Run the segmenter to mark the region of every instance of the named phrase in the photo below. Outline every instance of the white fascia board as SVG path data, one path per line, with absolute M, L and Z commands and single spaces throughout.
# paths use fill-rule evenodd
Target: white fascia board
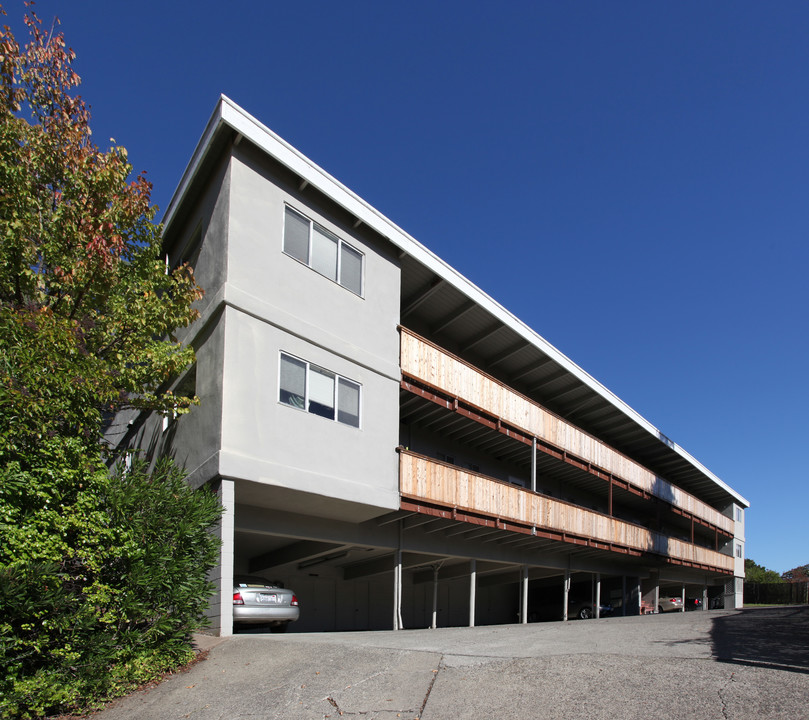
M 198 173 L 201 165 L 209 150 L 214 136 L 222 124 L 222 116 L 223 102 L 227 99 L 222 95 L 213 112 L 185 170 L 177 187 L 174 192 L 161 221 L 165 229 L 171 225 L 174 216 L 188 192 L 191 183 Z
M 225 125 L 231 128 L 268 154 L 403 251 L 424 265 L 493 315 L 584 383 L 657 439 L 667 445 L 730 495 L 742 506 L 749 507 L 749 502 L 731 488 L 681 447 L 669 439 L 648 421 L 518 318 L 453 268 L 344 185 L 227 97 L 222 95 L 167 210 L 165 224 L 169 225 L 209 147 L 210 142 L 220 126 Z

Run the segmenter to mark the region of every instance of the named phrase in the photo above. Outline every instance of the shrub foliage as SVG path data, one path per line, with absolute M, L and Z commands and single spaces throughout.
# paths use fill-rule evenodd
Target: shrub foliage
M 216 561 L 218 545 L 209 531 L 220 515 L 218 499 L 208 491 L 192 491 L 181 470 L 165 459 L 150 472 L 144 462 L 110 476 L 102 466 L 84 481 L 72 500 L 64 504 L 53 474 L 22 473 L 14 465 L 0 469 L 0 484 L 37 489 L 38 507 L 16 507 L 4 499 L 3 561 L 0 565 L 0 667 L 5 675 L 0 682 L 0 710 L 5 717 L 35 717 L 56 711 L 78 710 L 119 694 L 191 659 L 190 633 L 201 626 L 202 613 L 212 590 L 205 573 Z
M 196 317 L 191 303 L 202 295 L 188 266 L 166 273 L 149 185 L 142 176 L 130 181 L 131 169 L 123 147 L 100 151 L 91 140 L 88 108 L 75 92 L 80 80 L 72 68 L 73 54 L 58 31 L 43 32 L 34 13 L 25 17 L 30 39 L 22 48 L 7 25 L 0 30 L 0 717 L 27 718 L 85 709 L 165 672 L 191 658 L 190 633 L 202 624 L 201 615 L 210 592 L 206 573 L 215 562 L 218 544 L 211 532 L 220 515 L 216 498 L 208 491 L 191 491 L 180 470 L 164 459 L 151 468 L 142 462 L 110 474 L 102 440 L 102 418 L 124 407 L 183 414 L 196 400 L 168 393 L 169 382 L 192 362 L 194 354 L 171 335 Z

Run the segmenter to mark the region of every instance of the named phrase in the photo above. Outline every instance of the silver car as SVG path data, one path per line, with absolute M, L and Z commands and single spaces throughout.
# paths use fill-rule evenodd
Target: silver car
M 678 611 L 683 610 L 683 604 L 682 597 L 661 593 L 658 602 L 658 609 L 659 613 Z
M 235 576 L 233 587 L 233 617 L 234 625 L 269 625 L 271 632 L 285 632 L 290 622 L 297 621 L 300 612 L 298 598 L 292 590 L 284 588 L 280 582 L 272 582 L 264 578 L 255 576 Z

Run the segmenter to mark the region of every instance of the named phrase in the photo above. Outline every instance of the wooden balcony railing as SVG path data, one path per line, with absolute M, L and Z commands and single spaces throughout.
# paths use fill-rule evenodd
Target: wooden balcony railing
M 403 501 L 422 502 L 451 512 L 472 513 L 476 516 L 504 522 L 507 528 L 510 521 L 539 535 L 549 531 L 578 544 L 592 544 L 596 547 L 641 553 L 652 553 L 681 563 L 733 573 L 735 559 L 721 553 L 651 531 L 646 528 L 529 491 L 512 484 L 487 477 L 401 449 L 400 454 L 400 489 Z
M 734 531 L 733 520 L 587 433 L 568 423 L 512 389 L 405 328 L 401 328 L 401 341 L 400 362 L 403 374 L 416 379 L 430 387 L 488 413 L 536 438 L 577 457 L 583 461 L 658 498 L 732 535 Z

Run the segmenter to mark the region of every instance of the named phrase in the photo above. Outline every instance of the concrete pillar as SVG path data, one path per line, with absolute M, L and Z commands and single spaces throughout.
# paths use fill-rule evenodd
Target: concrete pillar
M 520 615 L 522 624 L 526 624 L 528 621 L 528 569 L 527 565 L 522 567 L 521 590 L 521 610 Z
M 211 620 L 210 630 L 223 637 L 233 635 L 233 592 L 234 558 L 235 502 L 235 484 L 233 480 L 220 479 L 216 493 L 224 510 L 218 526 L 218 535 L 221 542 L 219 553 L 219 564 L 210 573 L 215 586 L 215 591 L 206 614 Z
M 702 594 L 702 605 L 701 609 L 704 611 L 708 610 L 708 586 L 704 584 Z
M 654 608 L 653 612 L 658 614 L 660 603 L 660 591 L 659 582 L 655 584 L 654 603 Z
M 569 594 L 571 581 L 570 574 L 570 570 L 565 570 L 564 580 L 563 587 L 563 621 L 568 621 L 568 612 Z
M 402 572 L 402 554 L 399 548 L 394 555 L 394 592 L 393 615 L 393 630 L 397 630 L 402 629 L 401 624 L 401 612 Z
M 686 589 L 684 584 L 682 587 L 681 595 L 682 599 L 682 605 L 681 612 L 685 612 L 686 596 Z
M 433 598 L 432 617 L 431 628 L 434 629 L 437 627 L 437 615 L 438 593 L 438 585 L 439 567 L 436 565 L 433 569 Z
M 601 592 L 601 586 L 600 573 L 596 573 L 595 578 L 595 616 L 597 619 L 600 618 Z
M 469 599 L 469 627 L 475 627 L 476 581 L 476 560 L 472 559 L 470 562 L 470 576 Z
M 640 576 L 637 581 L 637 585 L 636 587 L 638 608 L 637 609 L 637 615 L 642 615 L 642 590 Z

